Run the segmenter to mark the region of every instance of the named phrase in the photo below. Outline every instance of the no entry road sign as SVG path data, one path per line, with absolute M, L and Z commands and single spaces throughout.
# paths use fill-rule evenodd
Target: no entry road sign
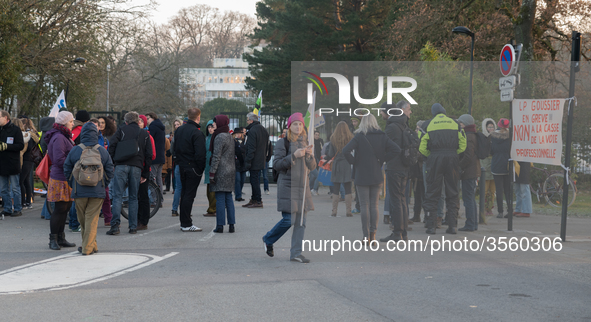
M 512 45 L 508 44 L 503 47 L 503 48 L 501 52 L 500 59 L 500 68 L 501 72 L 504 76 L 508 76 L 512 74 L 514 72 L 514 68 L 516 63 L 516 59 L 514 47 Z

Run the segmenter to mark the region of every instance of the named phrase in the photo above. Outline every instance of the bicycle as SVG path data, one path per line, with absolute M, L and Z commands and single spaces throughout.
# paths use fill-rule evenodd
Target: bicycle
M 151 172 L 148 187 L 148 194 L 150 202 L 150 209 L 151 207 L 150 215 L 151 219 L 159 210 L 162 203 L 162 193 L 157 183 L 154 175 Z M 126 209 L 128 208 L 128 196 L 123 196 L 123 204 L 121 210 L 121 214 L 124 218 L 128 219 L 128 214 Z
M 150 201 L 150 209 L 151 207 L 150 215 L 151 219 L 158 211 L 162 203 L 162 193 L 156 181 L 156 177 L 150 174 L 150 179 L 148 187 L 148 194 Z M 124 218 L 128 219 L 128 214 L 126 209 L 128 208 L 128 196 L 123 196 L 123 204 L 121 210 L 121 214 Z M 52 215 L 53 213 L 53 204 L 46 199 L 45 201 L 49 214 Z M 47 186 L 43 181 L 43 186 L 47 192 Z
M 542 196 L 548 204 L 554 207 L 561 208 L 562 206 L 564 180 L 564 176 L 561 170 L 549 170 L 546 168 L 540 168 L 533 166 L 533 169 L 543 172 L 546 177 L 542 185 L 541 183 L 537 183 L 538 188 L 534 191 L 533 184 L 530 187 L 531 192 L 535 194 L 539 202 Z M 571 206 L 575 202 L 577 189 L 574 181 L 571 179 L 568 184 L 569 194 L 569 201 L 568 206 Z

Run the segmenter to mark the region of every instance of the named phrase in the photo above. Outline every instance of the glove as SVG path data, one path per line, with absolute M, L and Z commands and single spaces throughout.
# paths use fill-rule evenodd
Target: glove
M 172 171 L 174 170 L 172 168 L 168 168 L 167 171 L 167 173 L 174 173 Z
M 210 183 L 215 183 L 215 173 L 211 173 L 210 171 L 209 177 Z
M 0 152 L 3 151 L 5 151 L 7 148 L 7 143 L 3 142 L 0 142 Z
M 169 149 L 168 151 L 167 149 L 166 153 L 166 157 L 171 157 L 172 155 L 172 154 Z

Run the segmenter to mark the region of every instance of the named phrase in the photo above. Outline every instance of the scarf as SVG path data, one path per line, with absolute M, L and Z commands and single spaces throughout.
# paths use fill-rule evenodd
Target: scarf
M 73 136 L 71 130 L 69 129 L 64 125 L 58 123 L 54 123 L 53 126 L 53 128 L 59 131 L 71 141 Z
M 476 131 L 476 125 L 474 124 L 470 125 L 465 126 L 464 131 L 466 132 L 470 132 L 475 133 Z
M 212 136 L 209 149 L 213 154 L 214 148 L 214 142 L 217 135 L 221 133 L 228 133 L 229 131 L 229 118 L 225 115 L 219 115 L 214 118 L 214 123 L 216 123 L 216 129 L 212 135 Z

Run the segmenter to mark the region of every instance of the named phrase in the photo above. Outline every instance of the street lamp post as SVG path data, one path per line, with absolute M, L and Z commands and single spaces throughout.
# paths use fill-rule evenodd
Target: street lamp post
M 82 64 L 86 63 L 87 60 L 85 58 L 79 57 L 70 62 L 70 68 L 73 62 L 74 63 L 78 63 Z M 68 96 L 69 88 L 69 83 L 70 79 L 68 77 L 67 81 L 67 85 L 66 88 L 65 95 L 66 107 L 67 105 Z
M 110 85 L 109 80 L 110 82 L 109 76 L 111 67 L 110 64 L 107 64 L 107 89 L 106 106 L 106 111 L 109 112 L 109 93 Z
M 470 75 L 469 98 L 468 114 L 470 114 L 471 116 L 472 106 L 472 98 L 473 76 L 473 69 L 474 51 L 475 35 L 471 30 L 466 27 L 460 26 L 453 28 L 452 32 L 458 34 L 462 34 L 467 35 L 471 37 L 471 54 Z

